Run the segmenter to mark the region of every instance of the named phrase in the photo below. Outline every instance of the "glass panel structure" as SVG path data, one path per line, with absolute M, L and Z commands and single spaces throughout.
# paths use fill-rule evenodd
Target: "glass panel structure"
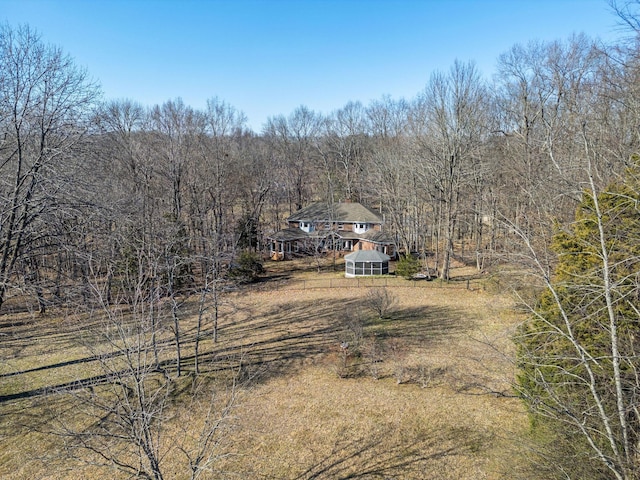
M 364 276 L 377 275 L 388 274 L 388 262 L 360 262 L 346 261 L 346 268 L 345 272 L 349 275 Z
M 355 266 L 353 261 L 347 261 L 346 264 L 346 274 L 349 275 L 354 275 L 355 273 Z
M 367 276 L 389 274 L 389 256 L 377 251 L 365 251 L 359 250 L 345 256 L 345 276 L 349 277 L 360 276 Z

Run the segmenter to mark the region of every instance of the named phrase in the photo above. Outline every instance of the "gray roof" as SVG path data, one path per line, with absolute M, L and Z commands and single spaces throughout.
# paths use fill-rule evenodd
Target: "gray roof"
M 340 231 L 336 232 L 340 238 L 344 239 L 361 240 L 365 240 L 373 243 L 389 245 L 396 243 L 393 237 L 387 233 L 370 229 L 366 232 L 362 234 L 359 234 L 352 231 Z
M 360 238 L 374 243 L 383 244 L 394 244 L 395 242 L 392 236 L 385 232 L 377 231 L 373 230 L 369 230 Z
M 352 231 L 340 231 L 336 232 L 340 238 L 345 239 L 359 240 L 363 238 L 364 238 L 364 234 L 359 234 Z
M 359 250 L 344 256 L 345 260 L 357 262 L 387 262 L 391 259 L 389 256 L 383 253 L 376 250 Z
M 290 241 L 308 238 L 309 236 L 307 233 L 298 228 L 287 228 L 276 232 L 268 236 L 269 239 L 279 241 Z
M 331 204 L 324 202 L 317 202 L 299 210 L 288 218 L 288 222 L 297 221 L 336 222 L 342 222 L 355 223 L 357 222 L 383 224 L 382 217 L 376 213 L 359 203 L 337 203 Z

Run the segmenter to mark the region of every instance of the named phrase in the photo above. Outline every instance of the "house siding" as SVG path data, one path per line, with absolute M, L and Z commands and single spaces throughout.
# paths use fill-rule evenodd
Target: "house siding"
M 359 250 L 376 250 L 377 245 L 366 240 L 359 240 L 358 245 L 360 246 Z

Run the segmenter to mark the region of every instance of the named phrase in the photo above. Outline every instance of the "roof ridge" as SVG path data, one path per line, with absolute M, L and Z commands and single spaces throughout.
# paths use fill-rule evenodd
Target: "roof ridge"
M 292 214 L 288 217 L 287 221 L 302 221 L 306 220 L 321 221 L 353 222 L 374 223 L 383 223 L 382 216 L 372 210 L 368 207 L 358 202 L 338 202 L 331 204 L 328 202 L 314 202 Z

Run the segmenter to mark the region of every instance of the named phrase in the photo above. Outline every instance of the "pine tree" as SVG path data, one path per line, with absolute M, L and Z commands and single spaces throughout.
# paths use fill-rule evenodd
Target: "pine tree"
M 421 268 L 420 263 L 418 259 L 409 254 L 402 257 L 398 262 L 396 268 L 396 274 L 403 277 L 408 280 L 412 279 L 415 274 L 419 272 Z
M 614 184 L 601 193 L 596 193 L 594 188 L 584 192 L 574 223 L 564 230 L 558 228 L 551 249 L 559 256 L 555 270 L 530 319 L 523 326 L 516 339 L 519 365 L 518 387 L 538 425 L 543 424 L 572 439 L 574 453 L 597 459 L 595 469 L 600 475 L 623 479 L 640 478 L 639 442 L 640 438 L 640 413 L 638 407 L 640 391 L 640 301 L 640 168 L 636 165 L 628 171 L 624 182 Z

